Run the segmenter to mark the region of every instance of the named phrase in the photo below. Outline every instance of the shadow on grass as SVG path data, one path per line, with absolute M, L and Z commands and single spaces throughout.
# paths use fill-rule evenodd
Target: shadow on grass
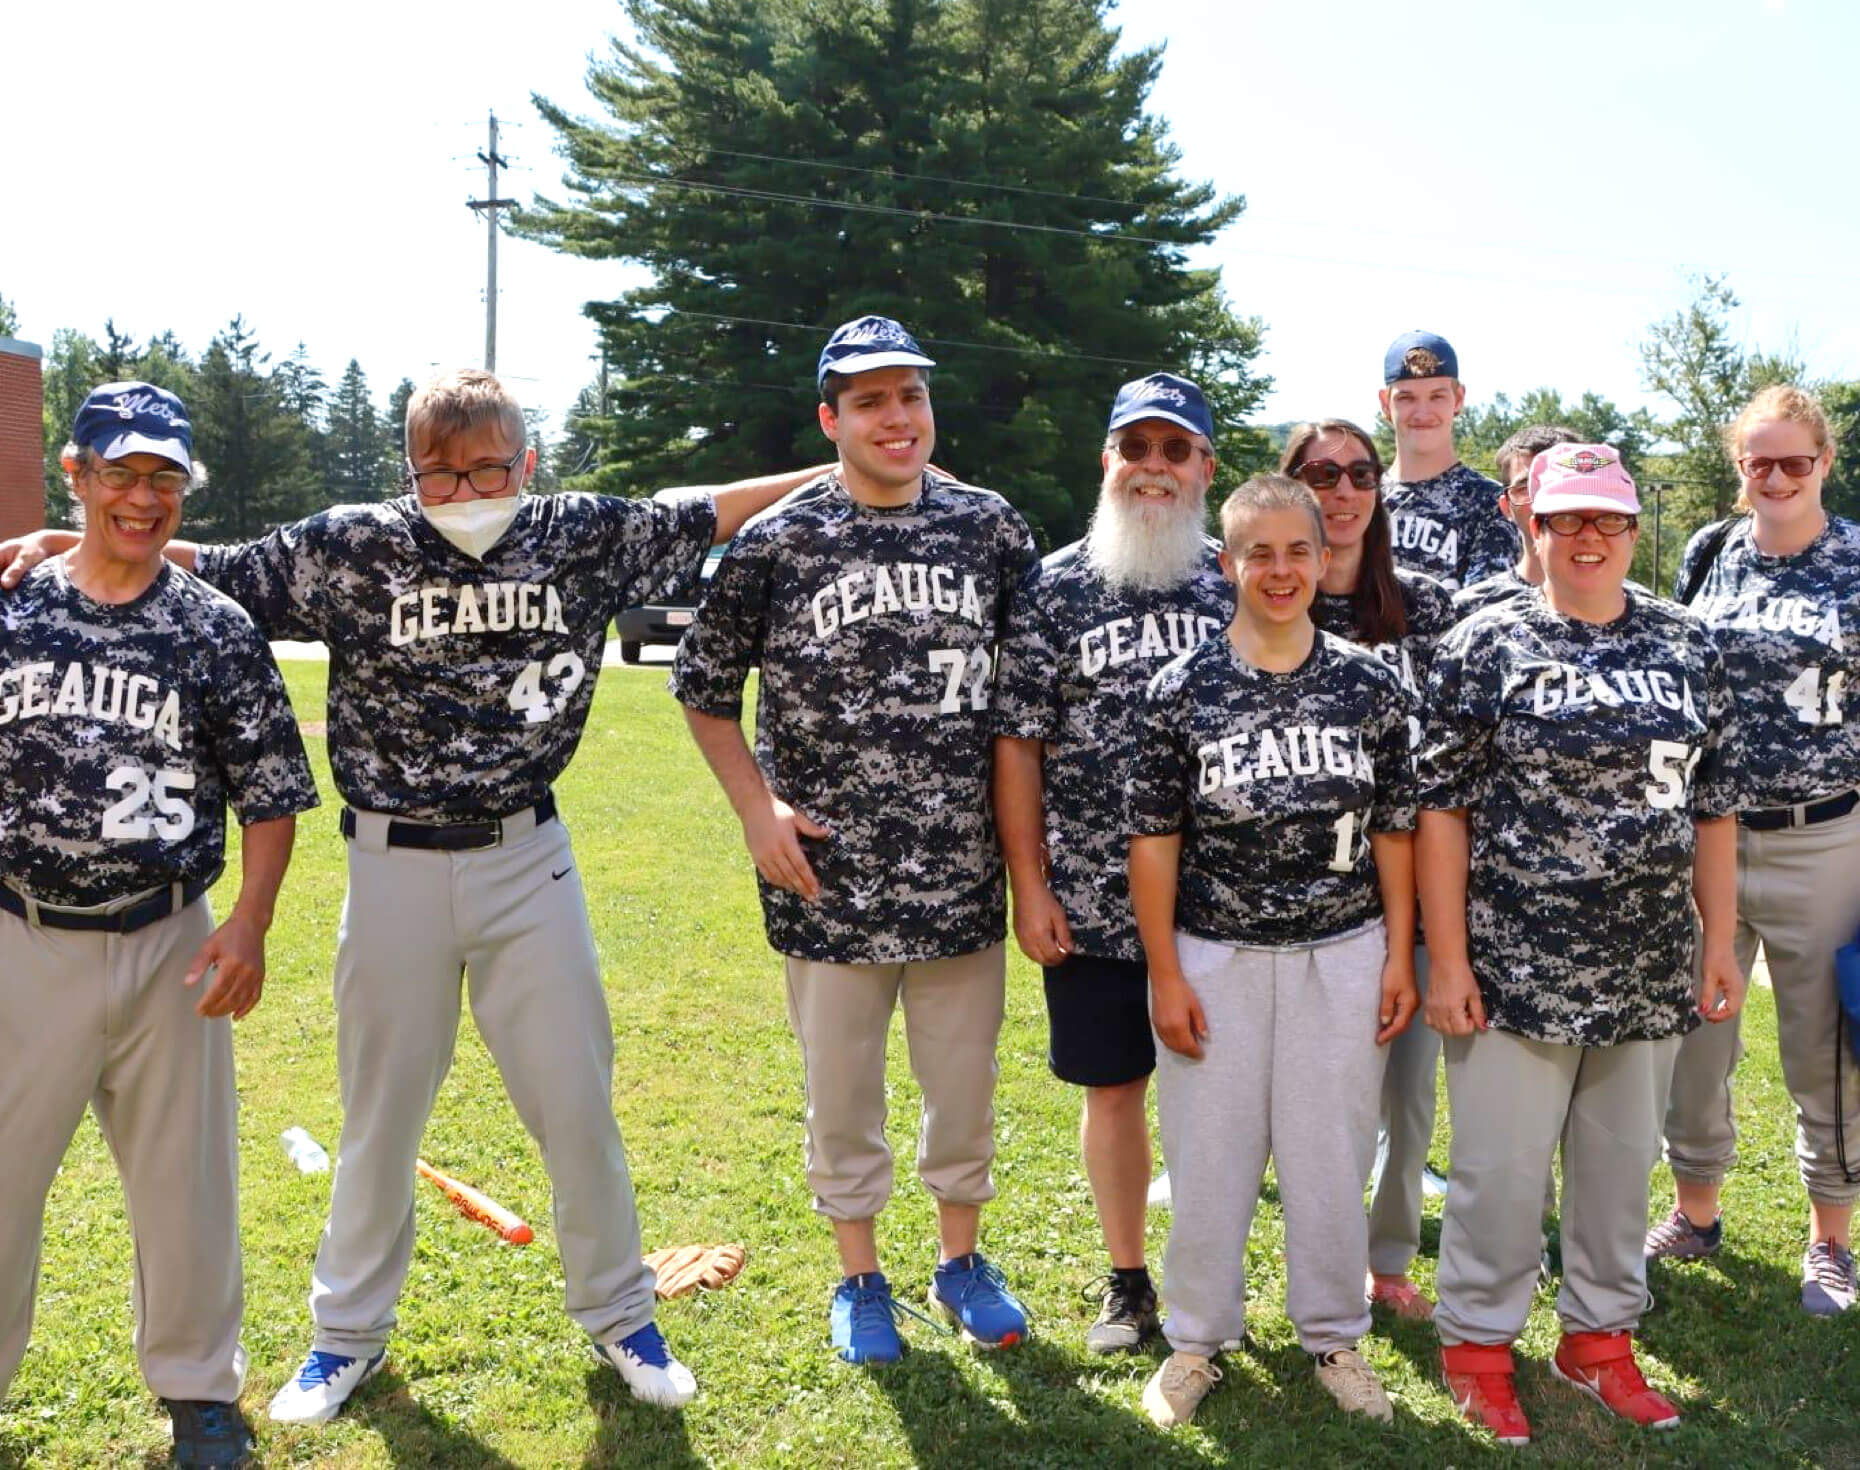
M 387 1457 L 397 1466 L 424 1467 L 446 1466 L 450 1470 L 521 1470 L 515 1463 L 476 1437 L 422 1405 L 390 1363 L 347 1406 L 344 1416 L 378 1434 Z
M 1014 1406 L 1011 1414 L 966 1381 L 949 1354 L 976 1350 L 951 1344 L 913 1352 L 901 1363 L 872 1374 L 872 1383 L 891 1400 L 920 1470 L 967 1470 L 975 1465 L 1200 1467 L 1206 1458 L 1168 1443 L 1146 1418 L 1093 1391 L 1089 1382 L 1098 1375 L 1038 1337 L 1010 1350 L 977 1354 L 978 1360 L 1000 1379 Z M 1118 1357 L 1105 1370 L 1148 1377 L 1159 1358 Z
M 610 1470 L 624 1466 L 636 1470 L 647 1465 L 656 1470 L 682 1470 L 686 1467 L 700 1467 L 707 1463 L 692 1451 L 683 1415 L 636 1401 L 616 1372 L 597 1365 L 586 1376 L 587 1398 L 598 1424 L 595 1442 L 582 1461 L 583 1470 Z

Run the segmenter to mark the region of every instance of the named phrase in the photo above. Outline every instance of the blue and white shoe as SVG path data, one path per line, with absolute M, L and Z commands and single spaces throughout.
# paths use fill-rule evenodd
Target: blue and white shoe
M 635 1398 L 653 1405 L 669 1409 L 682 1408 L 696 1396 L 697 1386 L 693 1373 L 672 1355 L 656 1323 L 649 1322 L 628 1336 L 610 1344 L 594 1343 L 596 1355 L 616 1369 Z
M 1024 1305 L 1012 1294 L 1001 1272 L 976 1252 L 940 1264 L 935 1270 L 928 1295 L 929 1304 L 947 1314 L 965 1340 L 990 1349 L 1016 1345 L 1025 1339 L 1030 1328 Z
M 335 1417 L 354 1392 L 384 1365 L 385 1351 L 366 1359 L 312 1349 L 296 1374 L 271 1400 L 267 1414 L 276 1423 L 308 1423 L 323 1422 Z
M 905 1352 L 905 1344 L 898 1331 L 897 1320 L 901 1308 L 882 1272 L 874 1272 L 845 1277 L 833 1293 L 830 1308 L 830 1335 L 837 1356 L 851 1364 L 898 1362 Z

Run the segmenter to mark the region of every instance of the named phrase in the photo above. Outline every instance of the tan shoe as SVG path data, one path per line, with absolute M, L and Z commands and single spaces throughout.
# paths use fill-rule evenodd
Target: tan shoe
M 1318 1380 L 1345 1412 L 1362 1415 L 1384 1423 L 1393 1421 L 1392 1407 L 1376 1375 L 1355 1349 L 1337 1349 L 1317 1356 L 1315 1372 Z
M 1142 1400 L 1144 1409 L 1157 1427 L 1168 1428 L 1191 1421 L 1200 1402 L 1223 1375 L 1209 1358 L 1184 1352 L 1173 1352 L 1146 1385 Z

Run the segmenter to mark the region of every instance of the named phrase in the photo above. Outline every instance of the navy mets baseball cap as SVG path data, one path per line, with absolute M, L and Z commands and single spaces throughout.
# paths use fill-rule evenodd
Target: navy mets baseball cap
M 817 370 L 817 385 L 822 384 L 829 373 L 849 375 L 885 367 L 902 366 L 930 367 L 935 365 L 901 324 L 886 316 L 866 315 L 844 323 L 833 332 L 820 354 Z
M 1124 384 L 1120 389 L 1113 406 L 1107 428 L 1108 434 L 1132 422 L 1153 418 L 1167 420 L 1210 440 L 1214 437 L 1211 413 L 1201 389 L 1188 379 L 1170 373 L 1156 373 Z
M 106 384 L 93 390 L 79 409 L 72 430 L 72 442 L 108 461 L 136 453 L 148 453 L 166 458 L 185 470 L 192 467 L 192 429 L 183 403 L 173 393 L 145 382 L 128 381 Z
M 1450 343 L 1438 334 L 1422 330 L 1414 330 L 1401 335 L 1386 349 L 1384 363 L 1384 386 L 1403 380 L 1439 377 L 1458 379 L 1457 357 Z

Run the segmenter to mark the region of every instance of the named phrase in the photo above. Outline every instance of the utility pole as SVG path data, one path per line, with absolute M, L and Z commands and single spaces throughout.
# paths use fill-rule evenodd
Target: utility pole
M 507 167 L 508 163 L 497 152 L 498 125 L 493 111 L 489 116 L 488 148 L 477 155 L 487 168 L 487 197 L 482 200 L 468 200 L 468 207 L 476 211 L 483 211 L 487 221 L 487 281 L 485 293 L 486 331 L 484 367 L 487 372 L 494 372 L 496 363 L 497 245 L 498 233 L 497 210 L 515 206 L 518 201 L 498 198 L 497 175 L 500 166 Z

